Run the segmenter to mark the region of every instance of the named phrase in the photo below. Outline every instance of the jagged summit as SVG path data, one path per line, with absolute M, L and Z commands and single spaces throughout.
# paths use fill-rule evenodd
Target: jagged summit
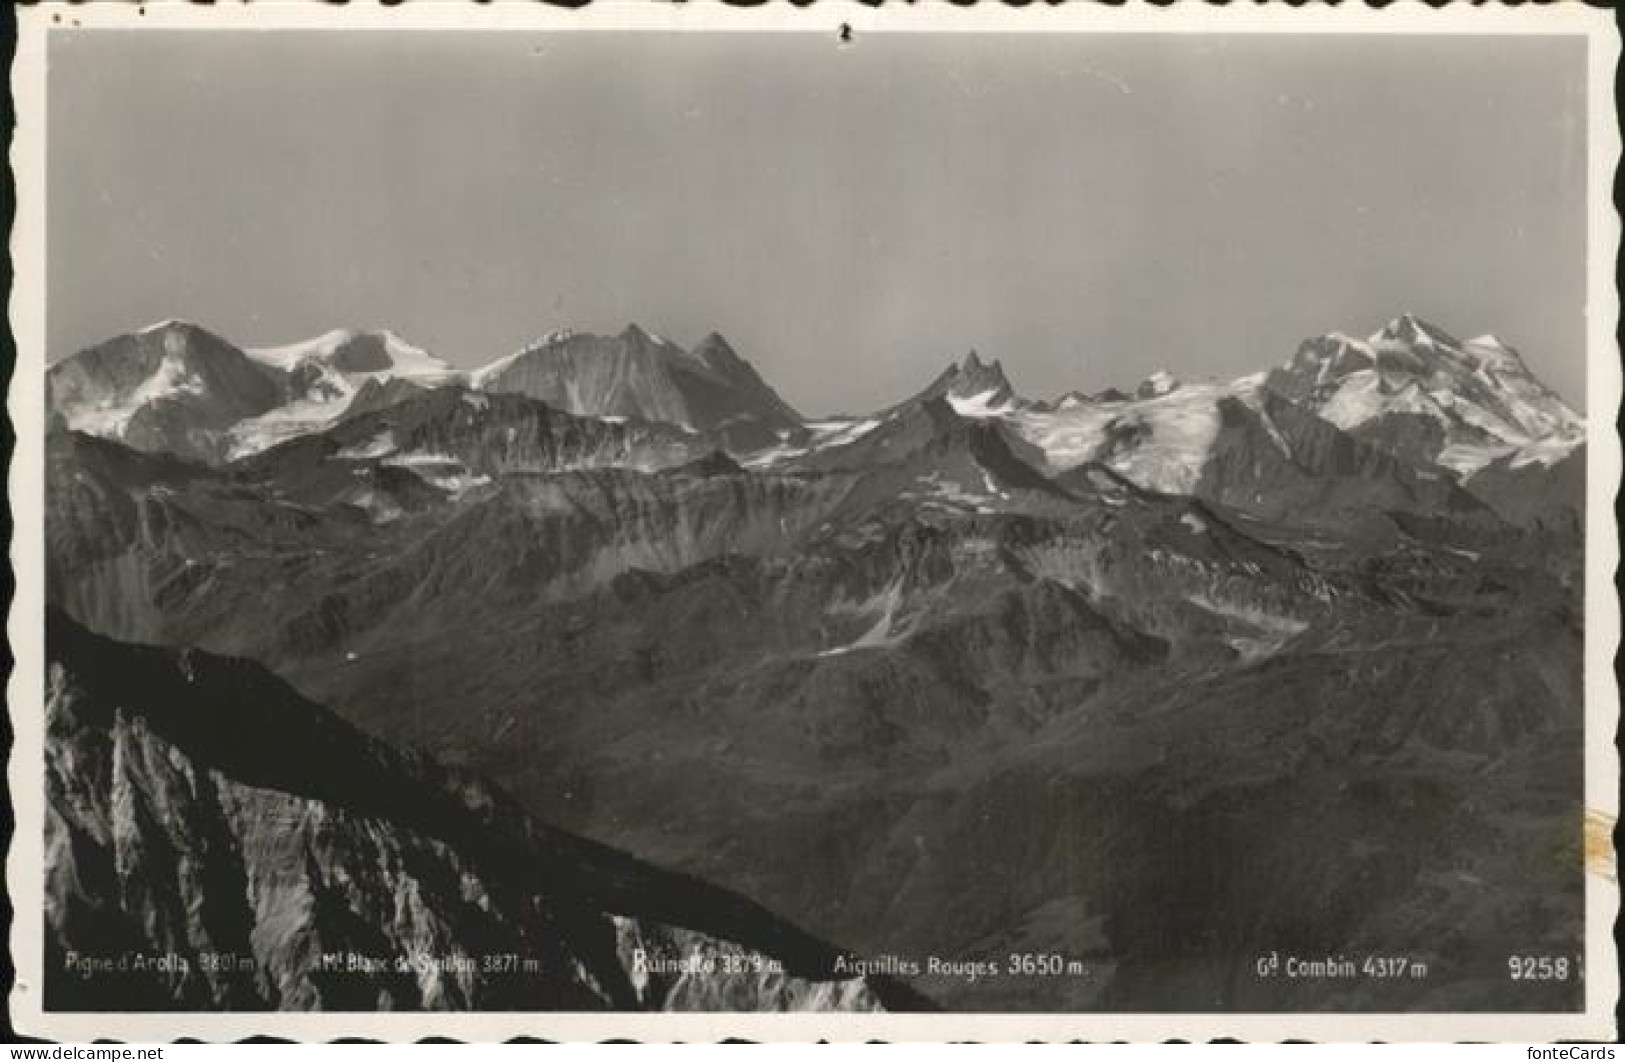
M 261 363 L 216 334 L 191 322 L 169 321 L 79 351 L 51 366 L 46 375 L 48 405 L 62 415 L 72 429 L 115 439 L 140 450 L 161 450 L 192 459 L 214 459 L 220 434 L 242 420 L 262 414 L 287 399 L 291 387 L 283 371 Z
M 1377 333 L 1371 337 L 1371 343 L 1436 344 L 1453 347 L 1459 346 L 1458 341 L 1442 329 L 1409 312 L 1405 312 L 1390 321 Z

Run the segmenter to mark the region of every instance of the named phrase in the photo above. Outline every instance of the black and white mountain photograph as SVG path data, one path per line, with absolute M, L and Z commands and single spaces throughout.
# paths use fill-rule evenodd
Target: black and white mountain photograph
M 46 1012 L 887 1012 L 985 1014 L 1573 1014 L 1587 1007 L 1587 465 L 1618 399 L 1598 386 L 1592 251 L 1588 34 L 894 32 L 853 25 L 795 32 L 54 29 L 45 36 L 43 411 L 42 911 Z

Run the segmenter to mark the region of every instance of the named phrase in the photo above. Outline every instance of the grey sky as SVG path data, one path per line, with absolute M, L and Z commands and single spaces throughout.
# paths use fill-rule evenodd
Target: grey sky
M 1532 368 L 1578 407 L 1584 401 L 1584 42 L 1577 38 L 870 35 L 843 49 L 828 35 L 54 32 L 49 55 L 48 321 L 52 358 L 162 317 L 192 318 L 245 346 L 283 343 L 340 326 L 387 327 L 461 365 L 484 363 L 559 325 L 613 332 L 633 320 L 686 344 L 719 329 L 803 412 L 874 407 L 902 396 L 970 347 L 1003 360 L 1018 389 L 1033 396 L 1132 383 L 1161 366 L 1186 376 L 1242 374 L 1286 357 L 1304 336 L 1335 329 L 1365 334 L 1407 309 L 1463 336 L 1493 331 L 1523 350 Z

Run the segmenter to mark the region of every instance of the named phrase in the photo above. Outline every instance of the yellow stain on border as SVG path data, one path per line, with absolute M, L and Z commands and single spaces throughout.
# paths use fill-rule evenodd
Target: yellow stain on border
M 1586 872 L 1598 875 L 1611 882 L 1617 881 L 1616 859 L 1612 835 L 1616 821 L 1615 816 L 1605 812 L 1587 809 L 1584 822 L 1584 858 Z

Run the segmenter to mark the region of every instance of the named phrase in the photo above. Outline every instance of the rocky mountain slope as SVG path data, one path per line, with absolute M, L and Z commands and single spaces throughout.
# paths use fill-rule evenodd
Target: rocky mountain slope
M 190 324 L 165 322 L 90 348 L 52 366 L 47 375 L 47 403 L 71 428 L 125 442 L 134 448 L 204 459 L 220 454 L 223 437 L 237 424 L 270 411 L 291 396 L 285 374 L 250 357 L 218 336 Z
M 347 414 L 373 409 L 417 390 L 452 384 L 489 392 L 528 395 L 567 413 L 659 423 L 710 436 L 712 445 L 744 453 L 804 433 L 801 418 L 720 335 L 711 332 L 691 353 L 634 325 L 612 337 L 562 331 L 473 372 L 461 372 L 389 331 L 339 330 L 279 348 L 243 349 L 187 321 L 166 321 L 73 354 L 53 365 L 48 373 L 48 405 L 71 429 L 120 441 L 137 449 L 217 462 L 253 454 L 286 440 L 328 427 Z
M 365 737 L 255 665 L 189 650 L 163 650 L 109 642 L 52 611 L 47 629 L 47 999 L 57 1009 L 614 1009 L 863 1010 L 921 1002 L 892 982 L 836 975 L 837 953 L 744 900 L 536 824 L 496 790 Z M 695 963 L 691 970 L 662 972 L 647 957 Z
M 689 359 L 745 395 L 747 374 L 712 346 L 702 359 L 653 340 L 549 339 L 527 379 L 555 401 L 472 382 L 364 382 L 343 415 L 254 455 L 209 465 L 59 427 L 48 440 L 48 588 L 53 602 L 103 635 L 252 657 L 369 733 L 492 777 L 537 817 L 756 898 L 841 947 L 920 961 L 908 984 L 959 1008 L 1552 1008 L 1572 1005 L 1577 984 L 1510 985 L 1506 949 L 1573 950 L 1582 928 L 1579 863 L 1582 446 L 1547 464 L 1580 423 L 1507 363 L 1458 382 L 1462 346 L 1401 320 L 1371 346 L 1383 367 L 1328 367 L 1325 384 L 1366 371 L 1415 376 L 1467 425 L 1516 421 L 1529 439 L 1468 473 L 1439 459 L 1465 432 L 1433 449 L 1408 445 L 1403 410 L 1343 427 L 1325 411 L 1335 391 L 1293 390 L 1291 367 L 1222 384 L 1155 375 L 1136 389 L 1038 404 L 1019 397 L 1000 364 L 969 357 L 889 409 L 733 436 L 713 419 L 665 372 Z M 1420 949 L 1435 972 L 1427 985 L 1259 981 L 1249 973 L 1258 950 Z M 960 964 L 1037 951 L 1079 964 L 1066 977 L 969 976 Z

